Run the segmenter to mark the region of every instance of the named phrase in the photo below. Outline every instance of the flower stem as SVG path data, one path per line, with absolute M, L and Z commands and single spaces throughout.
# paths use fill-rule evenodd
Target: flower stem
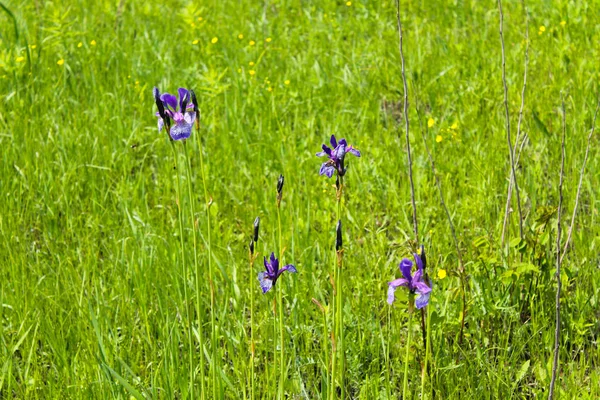
M 203 149 L 202 142 L 199 135 L 199 155 L 201 167 L 201 173 L 205 198 L 205 202 L 207 222 L 207 249 L 209 277 L 211 312 L 211 347 L 212 359 L 211 365 L 212 369 L 211 373 L 212 379 L 212 394 L 214 399 L 218 398 L 217 394 L 220 390 L 217 376 L 218 372 L 217 343 L 216 333 L 215 300 L 214 273 L 212 263 L 211 238 L 211 225 L 210 206 L 212 202 L 208 193 L 203 157 Z
M 431 335 L 430 328 L 431 314 L 427 306 L 426 312 L 427 334 L 427 338 L 425 346 L 426 347 L 425 352 L 424 368 L 422 372 L 421 391 L 421 399 L 425 399 L 424 395 L 425 383 L 428 373 L 428 360 L 431 349 L 430 348 L 430 339 L 431 341 L 430 333 Z
M 203 356 L 203 345 L 204 341 L 203 326 L 200 298 L 200 278 L 198 257 L 197 242 L 198 227 L 195 218 L 195 200 L 192 189 L 192 179 L 191 164 L 187 148 L 187 142 L 183 142 L 183 146 L 187 165 L 188 185 L 188 192 L 190 204 L 190 208 L 192 217 L 194 256 L 195 283 L 196 299 L 196 309 L 199 339 L 200 369 L 200 393 L 201 399 L 205 399 L 205 393 L 204 380 L 205 378 Z
M 171 140 L 171 147 L 173 154 L 175 164 L 175 168 L 177 176 L 177 187 L 176 202 L 178 209 L 178 217 L 180 242 L 184 281 L 184 299 L 187 318 L 190 325 L 188 328 L 189 360 L 189 381 L 192 397 L 194 397 L 193 372 L 193 352 L 192 331 L 189 307 L 189 299 L 187 279 L 188 279 L 188 269 L 186 261 L 185 252 L 183 220 L 183 213 L 181 205 L 181 180 L 179 170 L 178 156 L 176 151 L 174 142 Z
M 279 399 L 283 399 L 284 395 L 285 371 L 285 361 L 284 338 L 283 311 L 283 286 L 280 282 L 278 293 L 279 322 L 280 338 L 280 378 L 278 396 Z M 281 219 L 280 204 L 278 201 L 277 206 L 278 232 L 280 261 L 283 266 L 283 260 L 282 235 L 281 226 Z
M 341 387 L 341 399 L 345 399 L 345 383 L 344 385 L 345 363 L 344 338 L 343 336 L 344 332 L 343 325 L 343 292 L 342 271 L 343 249 L 336 250 L 336 264 L 338 271 L 338 295 L 337 299 L 338 303 L 337 309 L 338 317 L 338 332 L 339 354 L 339 383 Z M 339 193 L 337 197 L 337 213 L 338 221 L 341 221 L 342 213 L 343 181 L 343 176 L 339 176 Z
M 255 378 L 254 373 L 255 351 L 254 338 L 254 317 L 253 319 L 254 311 L 254 291 L 252 287 L 250 289 L 250 320 L 251 332 L 250 347 L 251 357 L 250 361 L 251 375 L 251 392 L 250 399 L 254 400 L 254 382 Z M 253 276 L 253 270 L 254 258 L 255 258 L 254 254 L 250 254 L 250 271 L 249 269 L 250 276 L 248 282 L 252 282 Z
M 407 336 L 406 349 L 404 366 L 403 391 L 402 399 L 405 400 L 407 399 L 408 377 L 408 369 L 410 349 L 411 339 L 411 334 L 412 330 L 411 327 L 413 311 L 412 310 L 412 304 L 409 304 L 409 316 L 407 328 L 408 331 Z

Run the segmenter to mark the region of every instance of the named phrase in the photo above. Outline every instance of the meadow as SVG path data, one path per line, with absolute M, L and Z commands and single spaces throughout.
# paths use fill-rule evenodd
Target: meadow
M 405 398 L 474 399 L 547 398 L 553 371 L 557 253 L 561 258 L 561 320 L 555 398 L 600 399 L 600 316 L 599 131 L 592 135 L 579 195 L 578 187 L 600 89 L 600 1 L 503 1 L 507 96 L 513 146 L 518 129 L 526 64 L 527 79 L 515 168 L 522 216 L 522 234 L 516 197 L 513 192 L 505 240 L 502 236 L 511 167 L 507 140 L 498 3 L 492 0 L 401 1 L 412 173 L 408 171 L 404 94 L 395 2 L 280 0 L 259 2 L 237 1 L 0 0 L 0 399 L 183 399 L 187 398 L 266 399 L 390 399 Z M 180 87 L 194 90 L 201 116 L 187 141 L 171 141 L 165 129 L 158 133 L 154 87 L 175 95 Z M 402 276 L 398 267 L 403 258 L 413 259 L 421 244 L 426 252 L 429 305 L 413 311 L 413 295 L 399 287 L 393 305 L 387 304 L 388 283 Z M 362 156 L 347 155 L 341 200 L 335 180 L 318 174 L 324 159 L 315 156 L 333 135 L 347 140 Z M 298 272 L 282 274 L 273 289 L 263 294 L 257 277 L 271 252 Z M 259 239 L 249 253 L 256 217 L 260 218 Z M 419 237 L 414 234 L 411 174 Z M 278 204 L 279 175 L 286 177 Z M 560 188 L 564 132 L 564 182 Z M 335 233 L 340 219 L 342 244 Z

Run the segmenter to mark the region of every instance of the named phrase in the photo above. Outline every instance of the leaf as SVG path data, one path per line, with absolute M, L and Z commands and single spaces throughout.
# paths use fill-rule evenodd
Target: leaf
M 518 382 L 522 380 L 524 378 L 528 371 L 530 364 L 530 360 L 526 360 L 521 367 L 518 372 L 516 377 L 516 381 Z

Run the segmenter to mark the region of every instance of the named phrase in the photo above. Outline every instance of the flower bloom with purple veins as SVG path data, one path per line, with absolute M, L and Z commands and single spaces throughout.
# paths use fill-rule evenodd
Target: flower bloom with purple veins
M 346 168 L 344 166 L 345 155 L 349 152 L 355 156 L 360 157 L 361 153 L 351 145 L 348 145 L 346 139 L 342 138 L 337 142 L 334 134 L 330 137 L 330 142 L 333 149 L 324 144 L 322 146 L 322 151 L 316 154 L 317 157 L 327 156 L 328 160 L 322 164 L 319 174 L 321 175 L 325 175 L 330 178 L 332 177 L 336 170 L 339 176 L 344 176 L 346 172 Z
M 275 284 L 280 275 L 285 271 L 296 273 L 297 271 L 294 265 L 287 265 L 280 269 L 279 268 L 279 261 L 272 252 L 269 260 L 264 256 L 264 264 L 266 271 L 260 272 L 258 274 L 258 279 L 263 292 L 264 293 L 268 292 Z
M 399 278 L 388 283 L 389 286 L 388 291 L 387 302 L 391 305 L 395 299 L 395 292 L 398 287 L 403 286 L 409 290 L 411 294 L 417 294 L 418 296 L 415 301 L 415 305 L 419 310 L 428 304 L 431 290 L 432 290 L 423 280 L 423 270 L 424 266 L 421 257 L 417 254 L 413 254 L 417 265 L 417 270 L 413 276 L 412 273 L 413 262 L 411 260 L 404 258 L 399 265 L 403 278 Z
M 193 111 L 195 107 L 190 100 L 190 92 L 184 88 L 178 88 L 179 101 L 176 96 L 168 93 L 160 94 L 157 88 L 154 88 L 154 96 L 159 99 L 163 106 L 164 112 L 164 116 L 161 115 L 160 105 L 159 110 L 156 114 L 158 118 L 158 129 L 160 133 L 166 123 L 168 132 L 173 140 L 182 140 L 190 137 L 194 122 L 196 118 L 196 112 Z M 157 99 L 157 106 L 159 102 Z

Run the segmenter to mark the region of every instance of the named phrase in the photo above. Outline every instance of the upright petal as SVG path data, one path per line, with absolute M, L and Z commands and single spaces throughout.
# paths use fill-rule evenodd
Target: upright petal
M 416 283 L 422 281 L 423 271 L 421 268 L 417 268 L 416 272 L 415 273 L 412 278 L 412 284 L 414 287 Z
M 279 269 L 279 262 L 277 258 L 275 256 L 273 252 L 272 252 L 270 257 L 271 271 L 272 274 L 277 275 L 277 273 Z
M 332 155 L 333 157 L 341 162 L 344 160 L 346 152 L 346 146 L 340 143 L 339 143 L 337 147 L 333 150 Z
M 411 273 L 413 264 L 411 260 L 404 258 L 399 265 L 400 270 L 403 274 L 404 278 L 410 282 L 412 281 L 412 275 Z
M 317 153 L 316 156 L 321 157 L 327 155 L 327 156 L 331 156 L 331 150 L 329 147 L 324 144 L 322 146 L 322 151 Z
M 346 140 L 347 139 L 343 138 L 339 140 L 338 145 L 342 145 L 346 146 L 348 145 Z
M 337 142 L 335 136 L 336 135 L 331 135 L 330 142 L 334 150 L 337 146 Z
M 190 95 L 188 90 L 184 88 L 180 88 L 178 89 L 179 101 L 180 112 L 185 112 L 185 110 L 190 101 Z
M 177 108 L 177 97 L 168 93 L 165 93 L 160 96 L 161 101 L 169 108 L 174 112 Z
M 425 250 L 423 245 L 421 245 L 420 248 L 421 252 L 420 253 L 420 257 L 422 261 L 422 269 L 425 270 L 427 266 L 426 255 Z
M 259 272 L 258 274 L 258 278 L 263 294 L 267 292 L 272 288 L 273 284 L 272 280 L 268 278 L 268 276 L 264 273 L 266 272 Z

